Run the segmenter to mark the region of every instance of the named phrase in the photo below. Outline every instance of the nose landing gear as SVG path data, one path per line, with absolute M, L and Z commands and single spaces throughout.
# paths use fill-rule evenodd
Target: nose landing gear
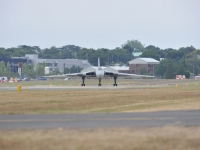
M 84 82 L 85 78 L 86 77 L 82 77 L 82 82 L 81 86 L 85 86 Z
M 99 83 L 98 86 L 101 86 L 101 79 L 99 79 Z

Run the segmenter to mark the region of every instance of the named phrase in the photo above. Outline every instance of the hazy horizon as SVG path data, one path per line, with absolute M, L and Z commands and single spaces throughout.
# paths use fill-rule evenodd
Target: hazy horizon
M 67 45 L 74 45 L 87 48 L 95 48 L 93 49 L 104 48 L 113 49 L 122 45 L 128 40 L 138 40 L 146 46 L 153 45 L 162 49 L 171 48 L 178 49 L 181 47 L 192 46 L 200 50 L 200 21 L 199 17 L 200 11 L 200 1 L 192 0 L 120 0 L 67 0 L 19 0 L 15 1 L 9 0 L 0 0 L 0 18 L 1 22 L 0 27 L 0 47 L 9 48 L 21 45 L 38 46 L 42 49 L 45 48 L 49 48 L 53 46 L 60 47 Z

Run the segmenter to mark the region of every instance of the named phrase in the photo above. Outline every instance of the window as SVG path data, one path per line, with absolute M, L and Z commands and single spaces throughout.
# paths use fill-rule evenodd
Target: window
M 53 65 L 50 63 L 46 63 L 46 67 L 47 66 L 51 67 Z

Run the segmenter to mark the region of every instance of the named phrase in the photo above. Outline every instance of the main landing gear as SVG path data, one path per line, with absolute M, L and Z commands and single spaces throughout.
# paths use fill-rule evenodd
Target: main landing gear
M 81 86 L 85 86 L 84 82 L 85 78 L 86 77 L 82 77 L 82 82 Z
M 117 77 L 114 77 L 114 82 L 113 86 L 117 86 L 116 81 Z
M 98 86 L 101 86 L 101 79 L 99 79 L 99 83 Z

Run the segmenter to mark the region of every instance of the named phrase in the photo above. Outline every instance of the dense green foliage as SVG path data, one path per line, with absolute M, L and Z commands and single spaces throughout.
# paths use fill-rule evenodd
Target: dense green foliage
M 15 77 L 19 75 L 17 73 L 13 73 L 11 72 L 10 63 L 5 64 L 2 60 L 0 63 L 0 74 L 1 78 L 3 76 L 5 76 L 9 78 L 15 76 Z
M 200 62 L 197 58 L 197 55 L 200 55 L 200 50 L 195 49 L 193 46 L 187 47 L 182 47 L 178 50 L 170 48 L 164 50 L 154 46 L 150 45 L 145 47 L 140 41 L 136 40 L 129 40 L 124 44 L 120 47 L 113 49 L 108 49 L 104 48 L 98 49 L 94 49 L 82 48 L 78 46 L 73 45 L 69 45 L 61 47 L 57 47 L 53 46 L 50 48 L 41 49 L 37 46 L 33 46 L 21 45 L 17 47 L 11 48 L 0 48 L 0 59 L 15 57 L 23 57 L 27 54 L 38 54 L 39 58 L 48 59 L 86 59 L 93 65 L 97 65 L 97 58 L 99 57 L 101 61 L 101 66 L 106 66 L 113 65 L 117 63 L 121 65 L 126 64 L 133 59 L 132 51 L 139 50 L 143 52 L 140 57 L 153 58 L 160 61 L 160 58 L 164 58 L 156 68 L 155 71 L 155 75 L 159 77 L 166 78 L 175 78 L 175 74 L 185 74 L 188 79 L 191 73 L 197 74 L 200 73 Z M 34 70 L 34 66 L 24 65 L 22 71 L 27 73 L 25 74 L 31 77 L 35 77 L 40 76 L 44 74 L 43 68 L 45 65 L 41 66 L 37 66 Z M 0 63 L 0 75 L 9 74 L 9 64 L 4 64 Z M 65 70 L 65 73 L 69 73 L 80 71 L 81 68 L 73 67 Z M 142 74 L 147 74 L 145 70 L 141 70 Z M 6 76 L 13 76 L 11 74 Z

